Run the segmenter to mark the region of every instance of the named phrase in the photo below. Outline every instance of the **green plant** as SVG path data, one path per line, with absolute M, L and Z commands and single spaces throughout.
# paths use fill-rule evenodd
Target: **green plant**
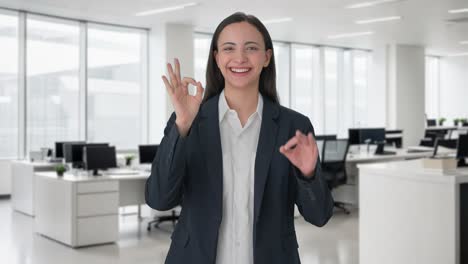
M 135 157 L 134 155 L 127 155 L 126 154 L 125 159 L 126 166 L 130 166 L 132 161 Z
M 468 119 L 466 118 L 460 118 L 459 121 L 463 124 L 467 123 L 468 121 Z
M 446 120 L 446 118 L 444 117 L 442 117 L 438 119 L 439 125 L 440 126 L 444 125 L 443 124 Z
M 59 164 L 55 166 L 55 170 L 57 174 L 57 175 L 61 176 L 66 172 L 66 168 L 64 164 Z

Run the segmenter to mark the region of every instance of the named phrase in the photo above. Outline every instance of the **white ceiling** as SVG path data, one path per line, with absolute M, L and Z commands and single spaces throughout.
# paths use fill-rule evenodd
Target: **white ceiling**
M 468 52 L 468 45 L 462 45 L 457 42 L 468 39 L 468 20 L 464 23 L 449 23 L 445 20 L 468 17 L 468 13 L 456 14 L 449 14 L 448 9 L 468 8 L 468 0 L 410 0 L 378 6 L 359 9 L 345 9 L 347 5 L 370 0 L 272 0 L 268 1 L 248 0 L 236 0 L 232 1 L 220 0 L 63 0 L 0 0 L 0 7 L 4 7 L 74 18 L 149 28 L 164 22 L 191 24 L 199 31 L 212 32 L 216 26 L 222 19 L 236 11 L 241 11 L 255 15 L 263 20 L 285 17 L 293 17 L 292 21 L 283 23 L 267 25 L 273 39 L 279 40 L 319 44 L 325 44 L 372 49 L 376 45 L 382 45 L 386 43 L 395 43 L 421 45 L 427 47 L 427 54 L 444 55 L 454 53 Z M 143 17 L 136 17 L 135 13 L 152 9 L 171 6 L 189 2 L 198 2 L 197 6 L 187 8 L 183 10 Z M 395 15 L 402 16 L 403 20 L 364 25 L 354 24 L 355 20 L 389 16 Z M 327 35 L 374 30 L 375 35 L 336 40 L 328 40 Z

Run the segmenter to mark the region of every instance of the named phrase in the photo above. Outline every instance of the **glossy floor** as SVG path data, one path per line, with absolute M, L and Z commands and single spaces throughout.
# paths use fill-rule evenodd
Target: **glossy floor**
M 171 225 L 165 223 L 161 229 L 152 230 L 149 234 L 146 230 L 146 220 L 139 225 L 136 216 L 129 216 L 121 217 L 120 228 L 120 238 L 118 243 L 77 249 L 73 249 L 36 234 L 33 230 L 34 225 L 33 218 L 16 212 L 12 210 L 8 199 L 1 199 L 0 204 L 0 263 L 17 264 L 103 264 L 114 263 L 162 264 L 169 246 Z M 296 219 L 296 230 L 299 242 L 301 259 L 303 264 L 336 264 L 340 263 L 353 264 L 358 264 L 358 218 L 357 211 L 353 211 L 351 215 L 347 215 L 337 212 L 327 225 L 320 229 L 307 223 L 301 218 Z

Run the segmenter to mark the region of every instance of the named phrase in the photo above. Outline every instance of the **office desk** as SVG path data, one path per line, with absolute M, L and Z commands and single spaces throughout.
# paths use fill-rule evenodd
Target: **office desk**
M 468 168 L 461 169 L 445 172 L 438 170 L 425 169 L 422 164 L 422 160 L 411 160 L 386 163 L 358 165 L 360 172 L 359 191 L 360 195 L 359 236 L 360 264 L 388 263 L 411 264 L 418 263 L 431 264 L 450 263 L 454 264 L 467 263 L 468 243 L 467 225 L 468 199 Z
M 12 179 L 12 192 L 11 196 L 12 204 L 12 208 L 15 210 L 31 216 L 35 215 L 34 203 L 35 191 L 35 179 L 34 175 L 36 172 L 47 171 L 54 171 L 55 163 L 41 162 L 19 161 L 11 161 Z
M 35 231 L 38 233 L 72 247 L 86 246 L 114 242 L 118 240 L 119 224 L 119 217 L 118 210 L 120 206 L 145 204 L 144 190 L 146 180 L 149 176 L 150 172 L 142 172 L 138 174 L 95 176 L 65 174 L 63 177 L 58 177 L 55 172 L 40 172 L 36 174 L 36 204 Z

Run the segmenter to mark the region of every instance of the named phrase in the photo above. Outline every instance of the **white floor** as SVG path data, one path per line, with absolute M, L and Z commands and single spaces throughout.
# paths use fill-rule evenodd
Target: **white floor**
M 74 249 L 68 247 L 34 233 L 33 228 L 33 218 L 13 211 L 10 206 L 10 199 L 0 199 L 0 263 L 15 264 L 87 264 L 114 263 L 163 264 L 170 240 L 171 223 L 163 224 L 161 229 L 155 229 L 148 233 L 146 229 L 146 220 L 139 225 L 136 216 L 129 216 L 121 217 L 120 230 L 120 238 L 118 243 L 99 246 Z M 302 264 L 336 264 L 340 263 L 353 264 L 358 264 L 358 211 L 353 211 L 350 216 L 337 212 L 327 225 L 322 228 L 314 227 L 300 218 L 296 220 L 296 231 L 298 238 Z

